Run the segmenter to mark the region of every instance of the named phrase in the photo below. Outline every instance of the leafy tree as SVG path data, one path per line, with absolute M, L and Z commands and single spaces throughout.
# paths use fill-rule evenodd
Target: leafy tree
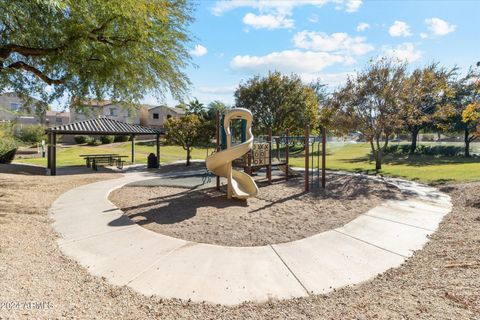
M 271 72 L 265 77 L 255 76 L 244 84 L 240 84 L 234 94 L 236 107 L 246 108 L 252 111 L 254 117 L 253 124 L 255 131 L 260 132 L 271 127 L 274 134 L 278 134 L 282 133 L 287 129 L 295 133 L 303 132 L 304 127 L 307 125 L 315 129 L 318 124 L 318 102 L 316 93 L 310 86 L 303 84 L 299 76 L 293 74 L 289 76 L 276 72 Z
M 399 112 L 399 106 L 400 94 L 405 77 L 406 65 L 395 63 L 386 59 L 370 62 L 366 70 L 357 73 L 356 77 L 348 79 L 346 84 L 339 90 L 335 92 L 329 102 L 328 108 L 336 130 L 343 133 L 357 131 L 361 133 L 369 143 L 375 159 L 375 170 L 381 170 L 383 154 L 388 146 L 389 139 L 394 132 L 400 128 L 402 121 Z
M 438 122 L 437 126 L 446 131 L 457 132 L 463 132 L 464 138 L 465 150 L 464 154 L 466 158 L 470 156 L 470 144 L 478 138 L 477 131 L 478 122 L 476 119 L 476 113 L 477 105 L 480 100 L 480 70 L 471 68 L 467 74 L 463 77 L 459 78 L 450 85 L 447 94 L 447 103 L 437 110 L 435 116 Z
M 46 140 L 45 128 L 41 125 L 26 125 L 18 129 L 16 134 L 17 138 L 27 143 L 33 144 L 41 142 L 42 140 Z
M 421 130 L 433 126 L 434 120 L 434 115 L 439 105 L 445 102 L 445 93 L 449 85 L 449 81 L 454 73 L 455 69 L 449 71 L 444 68 L 439 67 L 437 63 L 433 63 L 422 68 L 417 68 L 405 79 L 402 93 L 401 106 L 401 113 L 405 128 L 411 135 L 411 139 L 410 154 L 413 154 L 417 148 L 418 135 Z
M 175 98 L 182 96 L 188 88 L 189 81 L 183 70 L 190 62 L 187 45 L 190 41 L 187 30 L 192 20 L 192 6 L 185 0 L 124 0 L 120 1 L 86 0 L 17 0 L 13 1 L 0 1 L 0 88 L 7 88 L 27 95 L 40 96 L 46 103 L 65 95 L 72 97 L 82 97 L 93 96 L 100 98 L 107 95 L 114 101 L 138 102 L 147 92 L 155 92 L 159 97 L 169 90 Z
M 184 117 L 177 119 L 173 117 L 167 120 L 165 124 L 167 142 L 177 145 L 182 146 L 187 152 L 186 165 L 189 166 L 191 157 L 191 151 L 193 147 L 200 143 L 203 133 L 202 128 L 202 124 L 198 116 L 194 114 L 189 114 Z

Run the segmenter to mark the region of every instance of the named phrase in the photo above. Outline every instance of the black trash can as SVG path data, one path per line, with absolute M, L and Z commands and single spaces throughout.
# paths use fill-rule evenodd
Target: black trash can
M 150 153 L 148 157 L 147 166 L 147 168 L 159 168 L 159 165 L 158 160 L 155 154 L 151 153 Z

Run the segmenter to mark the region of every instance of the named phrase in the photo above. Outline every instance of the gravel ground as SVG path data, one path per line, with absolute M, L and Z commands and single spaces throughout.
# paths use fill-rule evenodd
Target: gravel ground
M 103 279 L 92 276 L 75 262 L 62 255 L 55 241 L 56 237 L 47 214 L 51 202 L 62 193 L 73 187 L 101 179 L 114 178 L 112 174 L 80 175 L 50 177 L 7 174 L 0 173 L 0 319 L 237 319 L 480 319 L 480 183 L 444 186 L 443 190 L 453 197 L 454 211 L 447 216 L 424 249 L 415 253 L 414 257 L 400 267 L 388 271 L 369 282 L 335 291 L 329 294 L 283 301 L 272 301 L 262 304 L 247 303 L 234 307 L 200 304 L 143 296 L 126 287 L 111 286 Z M 39 310 L 8 310 L 1 304 L 9 301 L 22 302 L 48 302 L 51 308 Z
M 287 242 L 304 238 L 328 230 L 340 227 L 388 199 L 403 199 L 400 190 L 393 186 L 360 176 L 350 176 L 330 173 L 327 177 L 328 186 L 326 190 L 316 188 L 313 193 L 304 193 L 303 182 L 298 180 L 280 181 L 272 185 L 261 184 L 258 196 L 247 200 L 227 199 L 225 189 L 218 192 L 214 189 L 200 190 L 159 186 L 155 187 L 135 187 L 127 186 L 113 192 L 110 196 L 110 200 L 119 207 L 134 221 L 140 225 L 153 231 L 181 239 L 197 242 L 231 246 L 257 246 Z

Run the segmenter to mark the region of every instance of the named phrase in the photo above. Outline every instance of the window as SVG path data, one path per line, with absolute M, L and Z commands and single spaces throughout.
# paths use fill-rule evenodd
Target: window
M 116 108 L 109 108 L 110 114 L 110 116 L 114 116 L 115 118 L 117 116 L 117 112 Z
M 21 108 L 21 104 L 19 103 L 10 103 L 10 109 L 13 111 L 17 111 Z
M 159 119 L 159 114 L 157 113 L 153 113 L 153 119 Z
M 173 117 L 172 116 L 172 115 L 167 115 L 167 120 Z
M 64 120 L 60 117 L 56 117 L 56 122 L 57 124 L 61 124 L 64 122 L 61 120 Z

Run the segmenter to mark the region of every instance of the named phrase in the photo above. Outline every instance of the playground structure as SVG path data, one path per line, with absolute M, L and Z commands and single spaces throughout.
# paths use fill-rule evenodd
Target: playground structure
M 285 178 L 304 176 L 304 188 L 306 192 L 315 187 L 326 187 L 325 173 L 326 169 L 326 128 L 321 129 L 319 135 L 311 136 L 309 126 L 305 127 L 304 136 L 290 136 L 288 130 L 282 135 L 273 137 L 271 128 L 267 129 L 268 134 L 264 136 L 259 136 L 255 139 L 252 133 L 252 115 L 249 110 L 241 108 L 235 108 L 222 117 L 217 111 L 216 120 L 216 152 L 206 159 L 207 169 L 216 175 L 216 188 L 220 190 L 220 177 L 226 177 L 228 184 L 228 198 L 234 197 L 244 199 L 255 196 L 259 191 L 251 175 L 262 168 L 266 168 L 266 176 L 268 183 L 272 184 L 272 168 L 276 167 L 285 174 Z M 293 169 L 290 165 L 290 148 L 301 143 L 304 152 L 305 170 L 303 171 Z M 232 126 L 233 119 L 241 119 L 240 138 L 236 145 L 232 148 Z M 244 172 L 232 169 L 233 165 L 237 167 L 243 167 Z
M 227 140 L 227 145 L 225 150 L 218 151 L 206 159 L 207 168 L 218 177 L 226 177 L 228 182 L 227 195 L 229 199 L 233 197 L 243 199 L 256 196 L 258 192 L 258 188 L 253 178 L 247 173 L 236 170 L 232 168 L 232 162 L 236 159 L 247 153 L 252 149 L 254 137 L 251 131 L 252 115 L 248 109 L 236 108 L 226 114 L 223 121 Z M 232 147 L 231 119 L 241 119 L 246 121 L 246 138 L 244 142 Z

